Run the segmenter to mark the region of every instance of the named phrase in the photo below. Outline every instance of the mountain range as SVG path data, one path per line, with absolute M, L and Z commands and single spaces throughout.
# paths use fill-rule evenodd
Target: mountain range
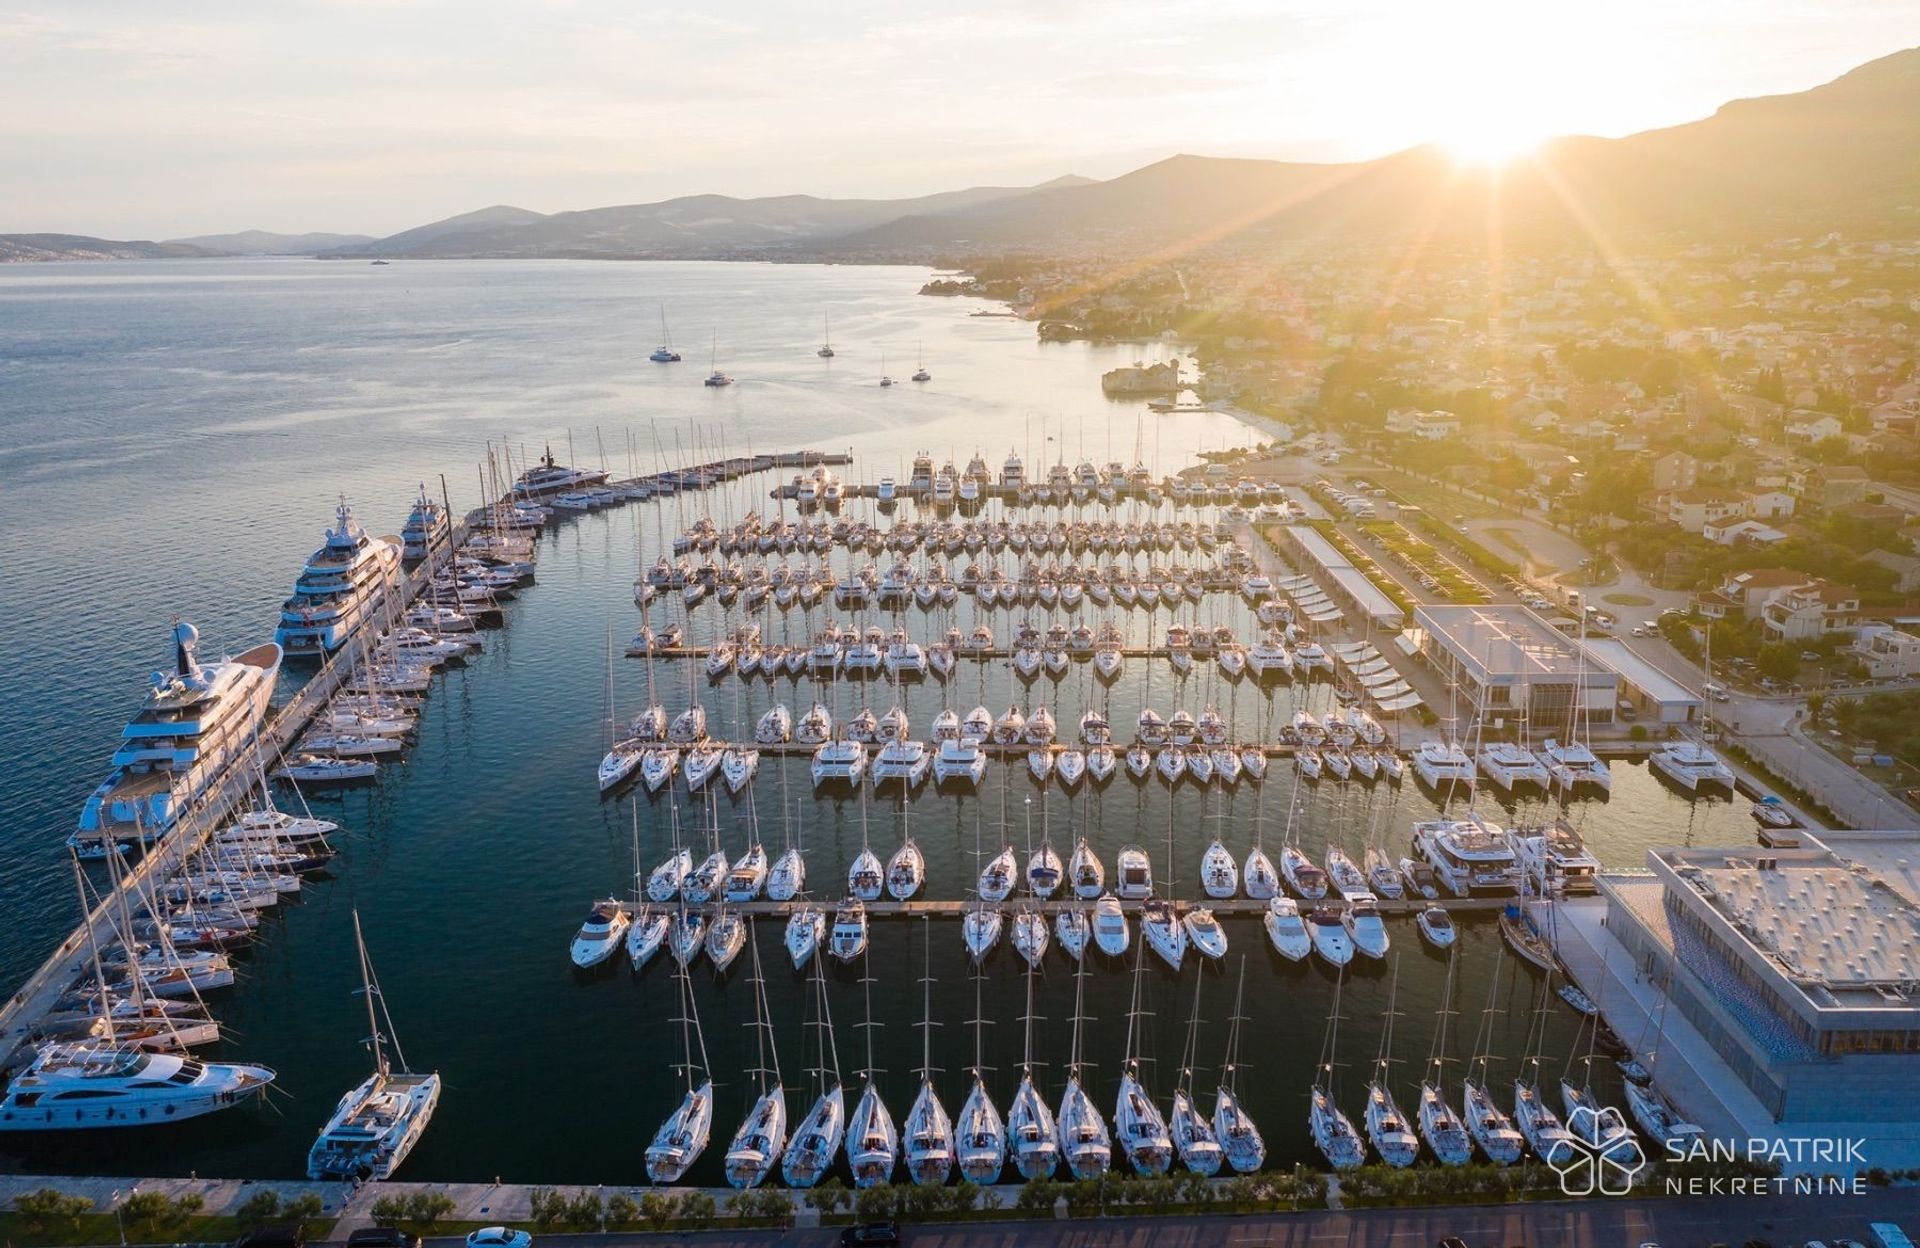
M 1563 137 L 1494 173 L 1467 169 L 1435 147 L 1414 148 L 1362 163 L 1320 164 L 1178 155 L 1105 182 L 1069 176 L 1031 187 L 979 187 L 900 200 L 695 195 L 650 203 L 546 214 L 509 206 L 485 208 L 376 239 L 347 235 L 271 235 L 253 231 L 164 242 L 118 242 L 67 235 L 0 235 L 0 262 L 20 259 L 313 253 L 328 258 L 560 257 L 626 259 L 930 260 L 1004 251 L 1154 251 L 1243 238 L 1311 246 L 1396 235 L 1505 236 L 1551 240 L 1583 235 L 1609 241 L 1654 235 L 1678 239 L 1744 239 L 1835 230 L 1869 234 L 1920 233 L 1920 49 L 1907 49 L 1869 63 L 1811 91 L 1730 102 L 1702 121 L 1617 138 Z

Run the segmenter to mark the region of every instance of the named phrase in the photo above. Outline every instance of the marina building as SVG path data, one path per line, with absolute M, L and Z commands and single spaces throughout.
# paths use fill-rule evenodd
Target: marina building
M 1284 553 L 1326 590 L 1334 601 L 1370 620 L 1375 628 L 1397 633 L 1406 623 L 1402 608 L 1345 556 L 1322 533 L 1307 524 L 1283 525 L 1275 530 L 1277 542 Z
M 1616 704 L 1619 718 L 1630 718 L 1654 724 L 1685 724 L 1697 721 L 1702 713 L 1703 702 L 1701 697 L 1636 652 L 1620 639 L 1607 637 L 1588 637 L 1585 642 L 1589 663 L 1614 671 L 1620 678 Z
M 1910 1103 L 1920 1075 L 1920 832 L 1834 832 L 1791 850 L 1664 848 L 1648 851 L 1647 873 L 1602 875 L 1599 899 L 1556 906 L 1554 933 L 1563 961 L 1678 1109 L 1715 1139 L 1835 1139 L 1860 1140 L 1861 1166 L 1897 1169 L 1920 1164 L 1920 1129 Z M 1828 1164 L 1803 1167 L 1818 1172 L 1845 1168 Z
M 1539 736 L 1564 733 L 1575 709 L 1584 707 L 1588 722 L 1599 725 L 1613 721 L 1620 680 L 1615 670 L 1582 658 L 1575 643 L 1532 610 L 1518 605 L 1474 605 L 1422 604 L 1415 608 L 1420 656 L 1459 688 L 1463 714 L 1470 708 L 1484 713 L 1486 731 L 1499 732 L 1527 724 Z

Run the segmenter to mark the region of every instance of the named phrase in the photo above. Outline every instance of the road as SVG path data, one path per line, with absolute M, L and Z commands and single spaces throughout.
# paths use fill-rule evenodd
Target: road
M 1701 1248 L 1756 1239 L 1778 1248 L 1845 1237 L 1873 1243 L 1868 1223 L 1892 1220 L 1912 1230 L 1920 1220 L 1920 1190 L 1886 1189 L 1855 1195 L 1677 1197 L 1662 1200 L 1604 1199 L 1483 1206 L 1152 1218 L 1146 1217 L 906 1226 L 902 1242 L 922 1248 L 1207 1248 L 1428 1248 L 1447 1235 L 1459 1236 L 1471 1248 L 1627 1248 L 1650 1243 L 1665 1248 Z M 713 1248 L 795 1248 L 838 1243 L 838 1229 L 716 1233 L 671 1237 Z M 540 1236 L 540 1244 L 552 1248 L 556 1240 L 577 1240 L 581 1248 L 651 1248 L 670 1237 L 634 1234 L 599 1237 Z M 428 1240 L 432 1248 L 460 1248 L 458 1239 Z

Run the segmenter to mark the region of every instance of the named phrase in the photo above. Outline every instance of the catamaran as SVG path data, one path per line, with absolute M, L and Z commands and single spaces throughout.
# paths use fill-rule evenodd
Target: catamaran
M 409 1072 L 370 963 L 357 910 L 354 914 L 354 929 L 368 1013 L 369 1043 L 374 1056 L 374 1073 L 341 1099 L 308 1155 L 308 1176 L 313 1179 L 383 1180 L 390 1177 L 404 1161 L 428 1125 L 442 1091 L 438 1073 L 417 1074 Z M 390 1039 L 403 1069 L 392 1071 L 382 1039 Z M 384 1021 L 388 1034 L 384 1038 L 380 1029 Z

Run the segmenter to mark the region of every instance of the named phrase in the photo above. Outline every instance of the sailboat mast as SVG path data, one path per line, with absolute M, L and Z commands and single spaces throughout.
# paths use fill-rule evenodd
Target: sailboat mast
M 374 1055 L 376 1072 L 383 1076 L 388 1073 L 388 1065 L 383 1048 L 380 1027 L 374 1006 L 374 998 L 377 992 L 370 963 L 366 949 L 357 907 L 353 912 L 354 931 L 360 967 L 363 980 L 363 994 L 366 1002 L 369 1032 L 369 1041 Z

